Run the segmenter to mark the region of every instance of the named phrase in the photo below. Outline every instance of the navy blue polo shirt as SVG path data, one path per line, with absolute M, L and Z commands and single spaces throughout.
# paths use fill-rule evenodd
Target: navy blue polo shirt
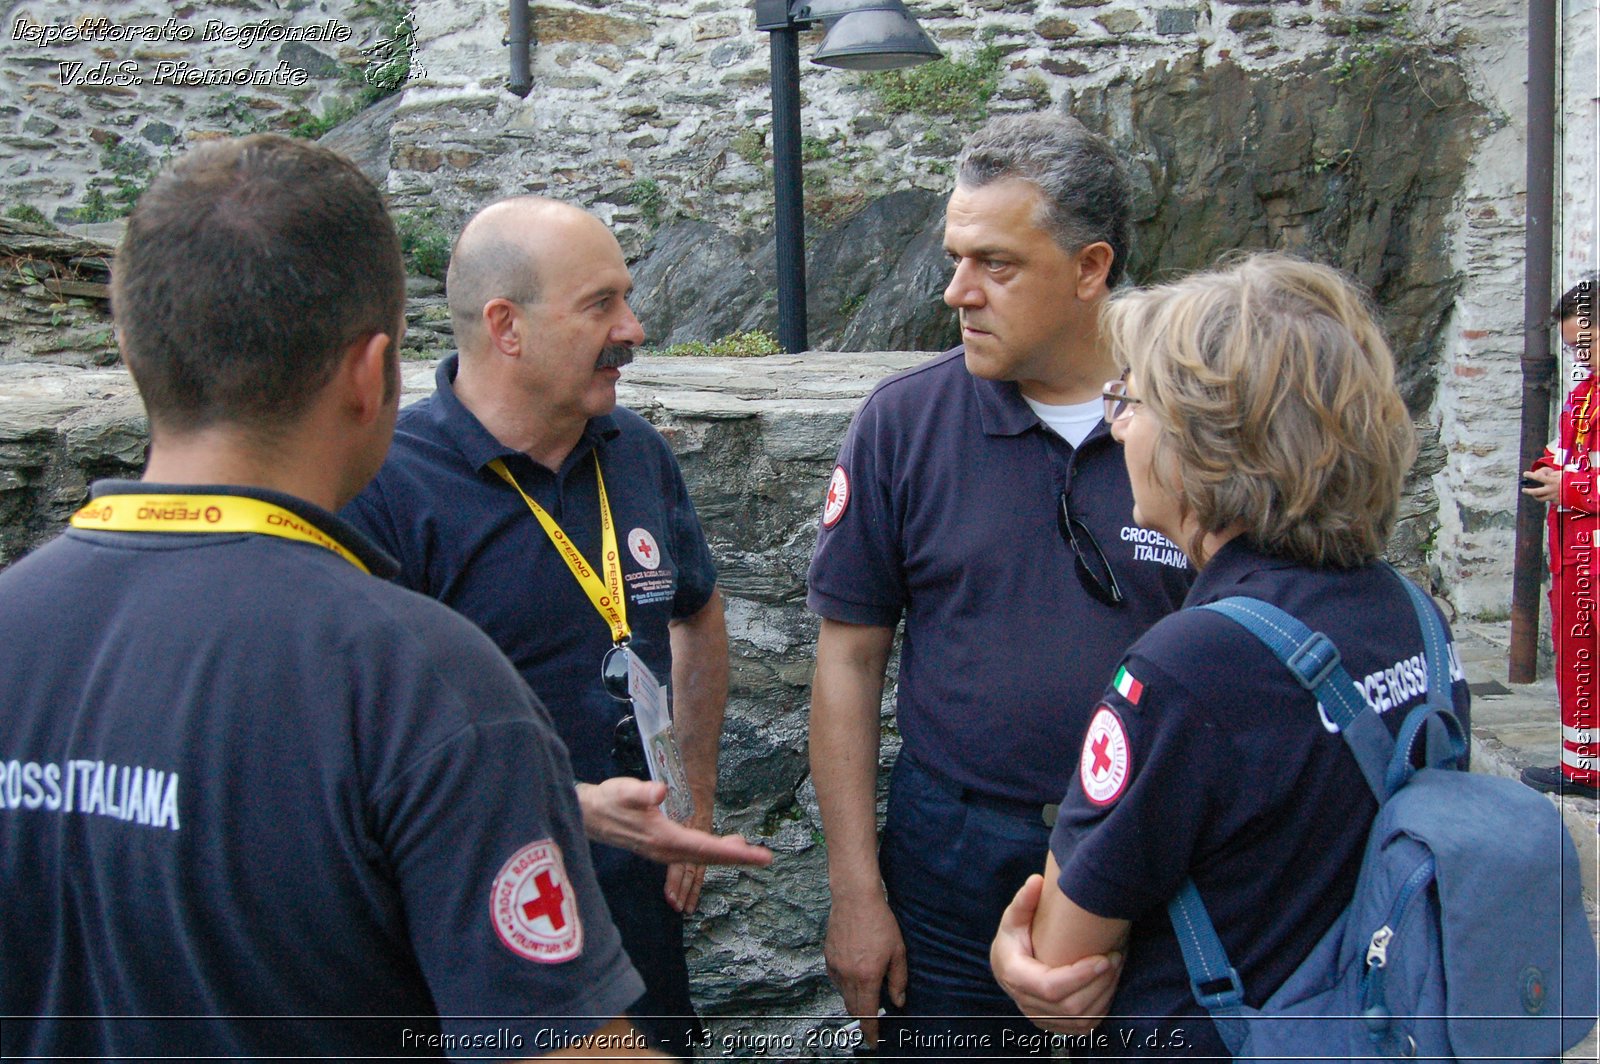
M 1352 896 L 1376 802 L 1342 738 L 1324 723 L 1314 698 L 1250 632 L 1216 613 L 1187 609 L 1160 622 L 1131 648 L 1103 698 L 1084 744 L 1059 751 L 1074 775 L 1051 840 L 1064 894 L 1093 914 L 1133 921 L 1127 961 L 1105 1030 L 1113 1049 L 1156 1034 L 1167 1055 L 1226 1054 L 1208 1018 L 1194 1001 L 1166 907 L 1185 877 L 1192 875 L 1253 1007 L 1277 989 L 1336 919 Z M 1271 602 L 1332 639 L 1367 701 L 1397 731 L 1408 710 L 1426 700 L 1427 675 L 1422 638 L 1411 601 L 1393 574 L 1378 563 L 1348 570 L 1310 568 L 1261 553 L 1240 538 L 1229 542 L 1202 568 L 1187 604 L 1199 605 L 1237 594 Z M 1449 645 L 1453 703 L 1462 723 L 1470 727 L 1468 688 L 1452 640 Z M 1170 1023 L 1115 1017 L 1178 1017 Z M 1119 1030 L 1138 1032 L 1124 1044 Z
M 566 755 L 543 708 L 482 632 L 439 604 L 364 573 L 326 548 L 265 535 L 128 533 L 72 529 L 0 575 L 0 879 L 0 1013 L 12 1018 L 0 1025 L 0 1055 L 217 1056 L 534 1055 L 551 1035 L 586 1033 L 630 1006 L 643 988 L 625 956 L 594 878 Z M 342 543 L 381 577 L 394 564 L 336 517 L 298 499 L 266 491 L 105 482 L 94 493 L 246 494 L 288 509 Z
M 632 411 L 619 407 L 611 415 L 591 419 L 573 451 L 554 472 L 500 443 L 454 395 L 456 355 L 439 363 L 434 394 L 402 410 L 389 456 L 378 475 L 342 514 L 399 560 L 398 583 L 441 601 L 477 624 L 506 654 L 551 712 L 581 781 L 597 782 L 620 774 L 611 756 L 615 725 L 626 710 L 600 686 L 600 662 L 613 643 L 608 627 L 523 499 L 488 466 L 501 458 L 522 489 L 549 513 L 593 567 L 602 560 L 596 457 L 603 472 L 622 562 L 632 645 L 663 684 L 671 682 L 668 622 L 692 615 L 709 601 L 717 579 L 714 564 L 675 458 L 658 432 Z
M 978 793 L 1033 804 L 1058 802 L 1072 775 L 1055 751 L 1080 745 L 1089 714 L 1121 654 L 1152 624 L 1180 604 L 1193 574 L 1176 546 L 1132 523 L 1132 497 L 1121 449 L 1102 423 L 1075 449 L 1041 422 L 1012 383 L 978 379 L 968 372 L 961 347 L 881 382 L 858 411 L 839 456 L 810 570 L 808 606 L 826 619 L 890 627 L 905 617 L 896 711 L 907 754 Z M 1121 606 L 1106 606 L 1086 592 L 1057 518 L 1062 493 L 1103 552 L 1127 599 Z

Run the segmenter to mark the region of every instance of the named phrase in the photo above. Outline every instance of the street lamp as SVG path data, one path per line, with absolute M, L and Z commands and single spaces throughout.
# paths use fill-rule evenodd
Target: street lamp
M 851 70 L 876 71 L 913 65 L 941 58 L 941 52 L 899 0 L 755 0 L 757 29 L 770 33 L 778 322 L 778 341 L 783 350 L 794 353 L 807 350 L 806 305 L 798 47 L 798 31 L 820 20 L 827 29 L 813 62 Z

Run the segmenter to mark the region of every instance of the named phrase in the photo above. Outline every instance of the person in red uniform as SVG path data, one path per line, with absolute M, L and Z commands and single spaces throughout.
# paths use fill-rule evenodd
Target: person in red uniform
M 1595 538 L 1600 501 L 1595 472 L 1595 382 L 1591 372 L 1597 280 L 1593 275 L 1565 292 L 1554 311 L 1564 345 L 1573 353 L 1571 391 L 1563 406 L 1557 439 L 1523 476 L 1534 483 L 1522 491 L 1548 506 L 1549 561 L 1552 577 L 1550 600 L 1563 738 L 1560 765 L 1527 767 L 1522 773 L 1523 782 L 1541 791 L 1600 797 L 1600 732 L 1596 718 L 1600 696 L 1597 670 L 1600 666 L 1600 643 L 1596 630 L 1596 567 Z

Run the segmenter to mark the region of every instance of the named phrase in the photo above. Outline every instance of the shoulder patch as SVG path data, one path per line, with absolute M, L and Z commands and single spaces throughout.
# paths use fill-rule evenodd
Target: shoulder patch
M 1080 758 L 1080 778 L 1084 791 L 1091 802 L 1100 806 L 1109 805 L 1121 796 L 1131 774 L 1131 749 L 1124 726 L 1117 713 L 1103 702 L 1098 708 L 1089 726 Z
M 583 937 L 578 904 L 567 876 L 560 848 L 548 838 L 521 847 L 505 864 L 493 882 L 490 902 L 491 918 L 500 941 L 515 954 L 534 962 L 551 964 L 568 961 L 582 954 Z
M 838 522 L 845 512 L 849 501 L 850 493 L 849 479 L 842 466 L 836 466 L 831 477 L 826 496 L 823 520 L 824 528 L 831 528 Z

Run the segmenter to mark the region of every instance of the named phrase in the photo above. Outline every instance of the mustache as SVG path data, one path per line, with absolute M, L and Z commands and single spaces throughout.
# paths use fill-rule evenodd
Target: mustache
M 634 354 L 631 346 L 624 344 L 617 344 L 604 346 L 596 362 L 596 369 L 611 368 L 618 368 L 630 364 L 634 359 Z

